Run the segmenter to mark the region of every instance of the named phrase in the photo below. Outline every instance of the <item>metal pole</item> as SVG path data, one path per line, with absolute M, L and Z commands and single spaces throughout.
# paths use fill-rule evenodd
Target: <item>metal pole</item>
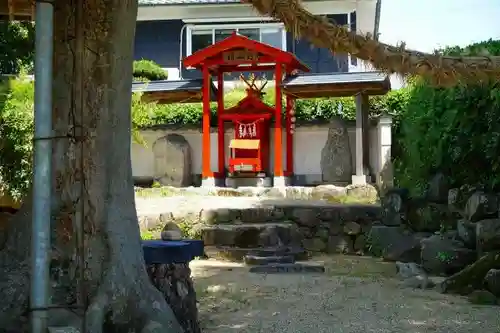
M 31 321 L 31 328 L 33 333 L 46 333 L 47 329 L 48 308 L 50 304 L 49 293 L 49 282 L 51 239 L 51 211 L 52 167 L 52 82 L 53 40 L 53 4 L 46 1 L 37 1 L 35 19 L 36 38 L 35 43 L 35 91 L 34 124 L 35 128 L 34 141 L 34 156 L 32 230 L 31 259 L 31 293 L 30 297 L 32 314 Z

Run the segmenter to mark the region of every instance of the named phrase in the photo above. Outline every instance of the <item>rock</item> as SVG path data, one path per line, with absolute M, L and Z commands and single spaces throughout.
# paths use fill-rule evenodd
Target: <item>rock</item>
M 404 262 L 396 261 L 395 266 L 396 264 L 397 273 L 400 278 L 405 279 L 418 275 L 422 275 L 426 272 L 414 262 Z
M 192 161 L 191 152 L 191 148 L 187 140 L 182 135 L 176 134 L 169 134 L 156 140 L 153 145 L 152 148 L 154 156 L 154 179 L 163 185 L 167 185 L 177 187 L 184 187 L 192 185 L 193 178 L 191 172 Z
M 309 208 L 297 208 L 293 209 L 293 218 L 296 223 L 303 226 L 314 227 L 320 224 L 322 222 L 321 221 L 317 215 L 317 210 Z
M 330 224 L 329 233 L 331 235 L 338 235 L 342 233 L 343 231 L 343 225 L 340 223 L 333 223 L 335 224 Z
M 368 244 L 373 255 L 378 256 L 390 261 L 415 262 L 420 262 L 420 251 L 421 247 L 419 238 L 415 237 L 413 234 L 405 232 L 405 230 L 399 227 L 392 227 L 380 225 L 373 225 L 368 236 Z
M 459 206 L 460 196 L 460 192 L 459 188 L 453 188 L 448 191 L 448 199 L 447 201 L 449 206 L 453 206 L 457 207 Z
M 352 158 L 348 131 L 344 121 L 340 117 L 336 117 L 331 120 L 327 139 L 323 148 L 322 147 L 320 164 L 322 173 L 322 178 L 323 182 L 331 183 L 346 182 L 350 183 L 353 172 L 352 163 Z
M 345 187 L 341 187 L 333 185 L 321 185 L 313 188 L 311 192 L 311 199 L 328 201 L 330 202 L 335 201 L 336 198 L 340 198 L 346 195 L 347 191 L 346 191 Z
M 366 203 L 374 204 L 379 201 L 379 197 L 377 189 L 373 185 L 369 184 L 363 184 L 357 185 L 351 184 L 346 187 L 346 193 L 348 197 L 355 198 L 362 201 Z
M 172 241 L 177 240 L 181 240 L 182 238 L 182 234 L 180 231 L 176 230 L 163 230 L 161 233 L 161 239 L 165 241 L 172 240 Z
M 497 297 L 500 297 L 500 269 L 492 269 L 490 270 L 489 270 L 484 279 L 484 283 L 487 290 L 489 291 Z
M 468 299 L 470 303 L 480 305 L 497 305 L 498 301 L 497 297 L 488 291 L 484 290 L 474 290 L 476 291 L 472 291 L 468 296 Z
M 358 235 L 355 240 L 354 243 L 354 250 L 357 252 L 363 252 L 365 249 L 367 244 L 367 240 L 365 235 Z
M 384 196 L 381 201 L 383 211 L 382 222 L 384 225 L 391 226 L 397 226 L 401 225 L 402 221 L 402 214 L 406 214 L 406 208 L 405 206 L 408 199 L 408 191 L 402 191 L 405 189 L 390 189 Z
M 482 191 L 478 191 L 473 193 L 467 201 L 465 208 L 465 213 L 466 217 L 469 221 L 474 222 L 485 219 L 489 218 L 498 217 L 498 213 L 499 209 L 498 200 L 497 196 L 492 194 L 488 194 Z
M 407 287 L 415 289 L 430 289 L 435 287 L 436 285 L 426 274 L 424 275 L 418 275 L 410 277 L 409 278 L 404 280 L 403 284 Z
M 437 203 L 447 203 L 448 200 L 449 182 L 447 178 L 443 173 L 439 172 L 430 179 L 428 186 L 427 197 L 429 201 Z
M 319 238 L 314 238 L 310 239 L 303 239 L 302 244 L 303 248 L 307 250 L 313 252 L 321 252 L 325 250 L 326 249 L 326 245 L 324 241 Z
M 464 243 L 466 247 L 472 249 L 476 249 L 476 224 L 463 219 L 457 222 L 457 226 L 458 238 Z
M 439 235 L 434 235 L 421 241 L 422 248 L 421 253 L 422 266 L 426 272 L 432 273 L 438 275 L 450 275 L 455 273 L 466 267 L 467 265 L 471 264 L 477 259 L 477 255 L 475 251 L 465 248 L 463 243 L 453 239 L 451 236 Z
M 320 228 L 316 233 L 315 236 L 321 239 L 326 242 L 328 240 L 329 234 L 329 230 L 324 228 Z
M 398 276 L 404 280 L 404 285 L 411 288 L 418 289 L 427 289 L 432 288 L 436 285 L 429 278 L 425 271 L 415 263 L 410 263 L 396 262 L 396 266 L 398 274 Z
M 476 222 L 476 248 L 479 253 L 500 249 L 500 219 L 487 219 Z
M 343 228 L 344 233 L 348 235 L 358 235 L 361 231 L 361 225 L 355 222 L 346 222 Z
M 262 231 L 259 235 L 258 245 L 262 247 L 277 247 L 282 245 L 282 242 L 279 236 L 278 228 L 274 227 L 269 227 Z
M 415 198 L 410 201 L 406 218 L 407 218 L 407 223 L 414 231 L 423 232 L 435 232 L 441 230 L 441 224 L 447 220 L 447 216 L 438 210 L 436 206 L 429 204 L 425 198 Z
M 335 236 L 331 236 L 328 238 L 327 247 L 327 252 L 332 254 L 337 253 L 352 253 L 354 252 L 352 239 L 348 236 L 344 235 L 339 235 Z

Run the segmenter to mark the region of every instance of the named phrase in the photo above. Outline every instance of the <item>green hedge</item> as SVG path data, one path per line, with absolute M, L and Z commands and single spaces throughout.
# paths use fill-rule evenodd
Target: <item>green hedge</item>
M 453 186 L 459 186 L 464 184 L 479 185 L 495 190 L 500 189 L 500 112 L 500 84 L 495 82 L 478 85 L 462 85 L 452 88 L 434 88 L 425 82 L 416 80 L 409 91 L 407 108 L 401 113 L 400 120 L 401 126 L 399 131 L 394 134 L 399 151 L 395 154 L 395 176 L 397 185 L 410 189 L 414 194 L 423 194 L 432 175 L 438 171 L 445 173 Z M 442 53 L 455 55 L 464 54 L 470 55 L 479 54 L 500 55 L 500 41 L 490 41 L 474 44 L 466 48 L 452 47 L 444 49 Z
M 133 115 L 134 121 L 138 126 L 145 127 L 157 125 L 173 125 L 184 126 L 188 125 L 197 126 L 201 124 L 202 112 L 202 107 L 201 103 L 168 104 L 158 104 L 152 103 L 145 105 L 140 102 L 140 93 L 135 93 L 133 99 Z M 343 98 L 325 98 L 296 100 L 296 117 L 298 122 L 326 122 L 336 115 L 346 120 L 355 120 L 355 104 L 353 96 Z M 383 113 L 398 114 L 404 109 L 407 98 L 407 90 L 393 90 L 384 96 L 370 98 L 370 111 L 372 116 L 377 116 Z M 224 95 L 225 108 L 233 106 L 246 95 L 243 89 L 236 89 Z M 274 89 L 265 89 L 264 102 L 270 106 L 274 106 Z M 211 103 L 213 125 L 216 125 L 216 103 Z

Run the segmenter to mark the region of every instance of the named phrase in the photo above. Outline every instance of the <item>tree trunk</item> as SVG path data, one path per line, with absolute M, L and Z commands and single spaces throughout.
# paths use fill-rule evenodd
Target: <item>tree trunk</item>
M 83 22 L 77 22 L 76 0 L 56 0 L 54 17 L 55 27 L 53 93 L 54 97 L 53 124 L 55 138 L 53 152 L 54 180 L 53 186 L 52 251 L 51 271 L 52 303 L 57 306 L 68 307 L 84 304 L 80 316 L 85 319 L 86 333 L 110 332 L 183 332 L 162 294 L 150 282 L 145 268 L 135 207 L 130 157 L 131 125 L 130 113 L 133 45 L 137 11 L 137 0 L 84 0 Z M 0 307 L 0 328 L 25 331 L 29 296 L 29 266 L 31 226 L 31 200 L 29 196 L 12 222 L 4 249 L 0 253 L 0 296 L 2 300 Z M 65 321 L 60 314 L 69 315 L 64 310 L 54 309 L 50 312 L 50 322 Z M 77 241 L 83 237 L 84 270 L 80 270 Z M 78 23 L 83 29 L 83 54 L 77 52 L 77 46 L 82 37 L 75 31 Z M 84 279 L 78 279 L 79 271 L 83 271 Z

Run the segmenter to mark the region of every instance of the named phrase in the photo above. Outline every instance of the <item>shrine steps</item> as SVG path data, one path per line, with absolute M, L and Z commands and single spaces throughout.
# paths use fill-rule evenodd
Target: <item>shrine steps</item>
M 205 253 L 207 257 L 236 262 L 243 262 L 249 265 L 260 265 L 284 263 L 292 263 L 296 261 L 309 260 L 309 253 L 302 248 L 297 246 L 264 247 L 256 248 L 240 248 L 232 246 L 205 246 Z
M 294 244 L 300 244 L 301 238 L 297 228 L 293 223 L 281 222 L 283 223 L 251 223 L 229 224 L 206 225 L 199 227 L 199 233 L 205 245 L 230 246 L 241 248 L 251 248 L 280 246 L 290 246 Z

